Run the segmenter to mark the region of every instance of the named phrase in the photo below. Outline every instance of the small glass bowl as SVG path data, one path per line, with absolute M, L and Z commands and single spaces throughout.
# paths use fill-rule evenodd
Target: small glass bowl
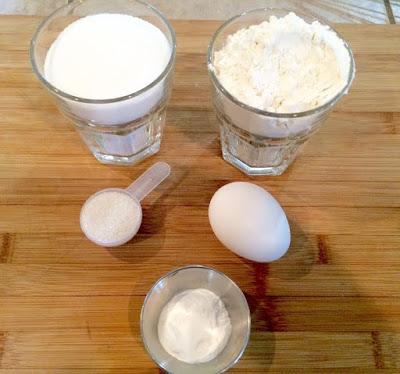
M 173 271 L 160 278 L 153 286 L 145 298 L 141 313 L 141 333 L 144 346 L 155 363 L 160 367 L 170 373 L 183 373 L 187 374 L 198 373 L 220 373 L 226 371 L 238 362 L 245 350 L 249 340 L 251 321 L 249 308 L 245 297 L 241 290 L 232 280 L 222 273 L 214 269 L 198 265 L 191 265 Z M 223 301 L 231 319 L 232 333 L 224 350 L 214 359 L 206 363 L 198 364 L 188 364 L 178 360 L 166 352 L 158 340 L 158 320 L 164 306 L 177 294 L 188 289 L 203 288 L 212 291 Z
M 243 103 L 230 94 L 221 83 L 215 73 L 214 64 L 215 53 L 223 47 L 228 37 L 241 29 L 267 21 L 272 16 L 283 17 L 290 13 L 291 9 L 279 8 L 264 8 L 249 11 L 228 20 L 216 31 L 209 46 L 207 61 L 209 75 L 212 83 L 213 103 L 220 125 L 220 134 L 223 159 L 249 175 L 279 175 L 283 173 L 296 157 L 301 147 L 320 127 L 336 104 L 348 91 L 355 77 L 355 64 L 352 51 L 350 47 L 336 30 L 327 25 L 343 41 L 350 60 L 349 71 L 345 87 L 326 103 L 314 109 L 295 113 L 277 113 L 261 110 Z M 296 14 L 308 22 L 318 21 L 311 14 L 303 14 L 296 11 Z M 326 23 L 319 21 L 322 25 Z

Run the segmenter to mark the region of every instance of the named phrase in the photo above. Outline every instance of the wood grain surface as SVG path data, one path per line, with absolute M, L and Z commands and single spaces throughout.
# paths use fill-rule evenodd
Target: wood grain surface
M 128 373 L 159 372 L 140 343 L 139 314 L 145 294 L 159 277 L 176 267 L 196 263 L 212 266 L 224 272 L 236 282 L 246 294 L 252 311 L 252 332 L 249 347 L 233 372 L 351 372 L 368 373 L 380 368 L 393 373 L 400 370 L 400 36 L 399 26 L 337 25 L 354 50 L 357 66 L 357 76 L 350 94 L 343 99 L 322 129 L 309 143 L 303 153 L 283 176 L 249 178 L 223 161 L 220 154 L 216 120 L 211 108 L 209 86 L 205 64 L 206 45 L 219 23 L 210 21 L 174 22 L 179 46 L 173 95 L 170 103 L 164 140 L 159 154 L 135 167 L 114 167 L 101 165 L 92 157 L 71 126 L 59 113 L 30 70 L 27 50 L 31 36 L 39 20 L 33 17 L 2 16 L 0 22 L 0 374 L 32 373 L 39 374 Z M 286 257 L 270 265 L 252 263 L 233 255 L 216 240 L 208 223 L 207 210 L 210 197 L 220 186 L 235 180 L 250 180 L 272 192 L 286 209 L 293 233 L 292 246 Z M 81 205 L 90 194 L 105 187 L 123 187 L 157 160 L 169 161 L 173 170 L 171 177 L 155 192 L 144 201 L 144 221 L 139 234 L 131 243 L 114 250 L 99 248 L 87 241 L 79 230 L 78 216 Z
M 275 7 L 283 7 L 298 12 L 308 12 L 325 21 L 341 23 L 392 23 L 389 15 L 393 12 L 388 9 L 389 0 L 309 0 L 305 1 L 293 0 L 235 0 L 183 0 L 148 0 L 149 3 L 155 6 L 160 10 L 170 19 L 193 19 L 224 20 L 251 9 L 261 8 L 266 6 Z M 0 5 L 0 13 L 34 15 L 48 15 L 59 7 L 73 0 L 1 0 Z M 397 0 L 390 0 L 393 9 Z

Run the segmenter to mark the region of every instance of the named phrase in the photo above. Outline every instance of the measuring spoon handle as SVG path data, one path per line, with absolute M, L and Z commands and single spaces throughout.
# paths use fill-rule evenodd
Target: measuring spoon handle
M 147 170 L 129 186 L 126 189 L 129 193 L 139 201 L 143 200 L 147 195 L 151 192 L 162 182 L 170 175 L 171 169 L 167 163 L 163 162 L 157 162 Z

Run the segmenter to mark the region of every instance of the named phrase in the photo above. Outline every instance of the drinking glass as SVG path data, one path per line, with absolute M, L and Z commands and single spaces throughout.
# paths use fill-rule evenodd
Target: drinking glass
M 30 51 L 31 64 L 34 72 L 47 90 L 53 96 L 60 111 L 74 123 L 76 129 L 95 157 L 102 163 L 117 164 L 134 164 L 158 152 L 161 142 L 162 134 L 166 116 L 166 105 L 170 94 L 176 49 L 176 43 L 174 30 L 166 18 L 154 7 L 144 2 L 135 0 L 76 0 L 58 9 L 43 21 L 38 28 L 32 39 Z M 44 66 L 47 53 L 50 47 L 60 33 L 71 23 L 82 17 L 100 13 L 114 13 L 130 15 L 141 18 L 151 23 L 163 32 L 171 46 L 171 54 L 168 64 L 158 78 L 142 89 L 125 96 L 117 98 L 98 100 L 76 97 L 60 90 L 47 80 L 44 73 Z
M 347 93 L 355 76 L 355 66 L 352 52 L 346 41 L 344 44 L 350 58 L 350 67 L 346 85 L 336 96 L 326 103 L 314 109 L 296 113 L 274 113 L 258 109 L 242 103 L 226 90 L 216 76 L 213 64 L 215 52 L 220 50 L 224 45 L 228 36 L 243 28 L 268 20 L 271 16 L 282 17 L 288 14 L 291 10 L 264 8 L 250 11 L 230 19 L 217 30 L 209 46 L 207 61 L 209 74 L 212 84 L 213 103 L 220 126 L 220 137 L 223 157 L 225 160 L 249 175 L 279 175 L 283 173 L 295 158 L 303 144 L 318 130 L 341 97 Z M 316 21 L 311 15 L 297 14 L 308 22 Z M 331 29 L 343 40 L 343 39 L 332 27 Z

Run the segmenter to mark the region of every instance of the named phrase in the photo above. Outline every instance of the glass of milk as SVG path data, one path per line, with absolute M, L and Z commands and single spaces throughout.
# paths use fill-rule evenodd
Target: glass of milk
M 41 23 L 32 39 L 30 53 L 32 67 L 38 78 L 54 98 L 60 111 L 74 123 L 76 129 L 95 157 L 102 163 L 131 165 L 159 152 L 166 115 L 166 105 L 170 95 L 176 48 L 175 32 L 169 22 L 156 8 L 142 1 L 130 0 L 90 0 L 80 1 L 76 0 L 58 9 Z
M 279 175 L 283 173 L 295 158 L 304 143 L 317 131 L 341 97 L 348 92 L 355 75 L 355 67 L 352 52 L 349 46 L 333 29 L 329 28 L 342 42 L 342 53 L 348 61 L 348 70 L 345 74 L 343 88 L 323 104 L 309 110 L 285 112 L 276 112 L 259 108 L 244 102 L 231 93 L 221 82 L 215 68 L 216 54 L 230 41 L 230 36 L 241 30 L 253 25 L 258 25 L 274 16 L 280 18 L 288 15 L 291 11 L 284 9 L 273 9 L 267 8 L 250 11 L 230 19 L 217 30 L 210 44 L 208 52 L 208 69 L 212 84 L 213 103 L 220 125 L 220 137 L 223 157 L 225 160 L 249 175 Z M 315 21 L 312 17 L 302 14 L 297 14 L 308 23 Z M 247 61 L 241 52 L 233 50 L 242 61 Z M 288 40 L 275 41 L 277 47 Z M 299 89 L 296 94 L 300 99 L 303 93 Z M 242 91 L 246 91 L 246 87 L 242 85 Z M 252 63 L 250 58 L 248 69 Z M 267 65 L 262 71 L 267 71 Z M 297 74 L 293 74 L 293 81 Z M 252 49 L 252 54 L 257 46 Z M 239 75 L 238 80 L 243 79 Z

